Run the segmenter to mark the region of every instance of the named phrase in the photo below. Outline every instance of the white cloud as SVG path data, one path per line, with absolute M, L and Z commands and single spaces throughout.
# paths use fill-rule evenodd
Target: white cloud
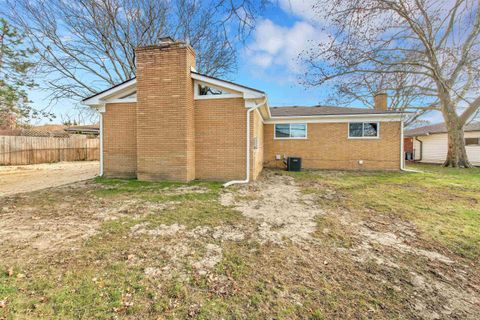
M 253 36 L 253 40 L 246 49 L 247 56 L 250 62 L 259 67 L 265 69 L 275 67 L 286 68 L 286 71 L 297 74 L 303 71 L 303 67 L 298 56 L 304 51 L 312 48 L 325 37 L 324 33 L 317 29 L 309 23 L 304 21 L 297 22 L 289 28 L 278 25 L 267 19 L 259 22 Z
M 278 3 L 281 9 L 287 13 L 298 17 L 308 21 L 313 22 L 319 18 L 315 11 L 317 11 L 318 1 L 314 0 L 279 0 Z

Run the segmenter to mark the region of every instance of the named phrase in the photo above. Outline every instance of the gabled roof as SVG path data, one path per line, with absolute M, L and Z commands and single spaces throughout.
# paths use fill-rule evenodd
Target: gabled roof
M 448 131 L 446 126 L 445 123 L 437 123 L 439 124 L 435 124 L 408 130 L 405 130 L 404 135 L 407 136 L 411 137 L 418 136 L 423 136 L 431 134 L 440 133 L 447 133 Z M 468 124 L 464 127 L 464 131 L 467 132 L 476 131 L 480 131 L 480 122 L 473 122 L 469 124 Z
M 191 71 L 191 74 L 196 75 L 203 77 L 205 77 L 211 80 L 215 80 L 221 82 L 225 84 L 229 84 L 235 86 L 245 89 L 257 92 L 263 94 L 265 94 L 265 92 L 254 88 L 249 87 L 236 83 L 226 80 L 203 74 L 193 71 Z M 194 76 L 192 76 L 193 79 L 197 78 Z
M 284 117 L 307 116 L 337 115 L 341 115 L 382 114 L 400 114 L 403 112 L 395 111 L 381 111 L 372 109 L 362 108 L 340 107 L 315 105 L 317 106 L 298 106 L 276 107 L 271 107 L 270 111 L 273 117 Z
M 244 98 L 248 99 L 252 98 L 254 99 L 263 97 L 266 95 L 263 91 L 245 86 L 240 84 L 210 76 L 193 71 L 191 71 L 191 77 L 196 80 L 222 87 L 243 93 Z M 120 95 L 122 93 L 131 93 L 136 87 L 136 77 L 125 81 L 107 89 L 93 95 L 82 100 L 82 103 L 86 105 L 97 105 L 103 103 L 105 98 L 107 98 Z
M 132 90 L 136 87 L 136 77 L 134 77 L 130 79 L 104 90 L 82 100 L 82 103 L 86 105 L 94 105 L 99 104 L 101 99 L 107 97 L 108 97 L 117 93 L 126 92 L 128 92 Z

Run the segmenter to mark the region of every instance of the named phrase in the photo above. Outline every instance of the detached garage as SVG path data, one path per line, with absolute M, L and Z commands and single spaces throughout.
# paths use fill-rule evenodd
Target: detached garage
M 413 146 L 413 157 L 415 161 L 426 163 L 443 163 L 446 159 L 448 148 L 448 142 L 447 129 L 444 123 L 421 127 L 409 130 L 405 130 L 404 134 L 406 141 L 405 146 L 409 146 L 409 141 Z M 473 165 L 480 166 L 480 122 L 474 122 L 465 126 L 464 130 L 464 134 L 467 154 L 470 161 Z M 404 150 L 407 152 L 410 150 Z

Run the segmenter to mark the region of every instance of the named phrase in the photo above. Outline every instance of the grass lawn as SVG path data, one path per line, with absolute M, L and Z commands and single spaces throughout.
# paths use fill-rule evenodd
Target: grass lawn
M 0 244 L 0 319 L 259 319 L 333 319 L 385 319 L 430 318 L 475 319 L 480 312 L 480 169 L 461 170 L 425 165 L 409 166 L 423 173 L 379 172 L 312 171 L 296 173 L 265 170 L 263 180 L 251 185 L 223 190 L 220 183 L 198 182 L 187 184 L 97 178 L 93 181 L 0 199 Z M 291 222 L 305 229 L 301 238 L 291 234 Z M 284 196 L 289 201 L 268 201 L 267 196 Z M 309 215 L 298 215 L 301 210 L 309 211 Z M 275 216 L 285 208 L 284 216 Z M 255 217 L 266 212 L 271 215 Z
M 298 179 L 307 182 L 314 182 L 311 189 L 306 182 L 305 192 L 316 192 L 320 189 L 334 189 L 338 196 L 322 201 L 325 207 L 340 207 L 366 214 L 382 214 L 395 215 L 412 222 L 421 230 L 424 236 L 447 246 L 456 253 L 475 260 L 480 256 L 480 168 L 468 170 L 445 168 L 435 165 L 414 164 L 407 168 L 423 172 L 421 173 L 399 173 L 379 172 L 375 173 L 328 171 L 304 172 L 293 175 Z

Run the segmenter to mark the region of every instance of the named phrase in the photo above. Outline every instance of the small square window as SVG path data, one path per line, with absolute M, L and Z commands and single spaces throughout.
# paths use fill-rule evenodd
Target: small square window
M 480 138 L 475 137 L 473 138 L 465 138 L 465 144 L 466 146 L 473 145 L 480 145 Z

